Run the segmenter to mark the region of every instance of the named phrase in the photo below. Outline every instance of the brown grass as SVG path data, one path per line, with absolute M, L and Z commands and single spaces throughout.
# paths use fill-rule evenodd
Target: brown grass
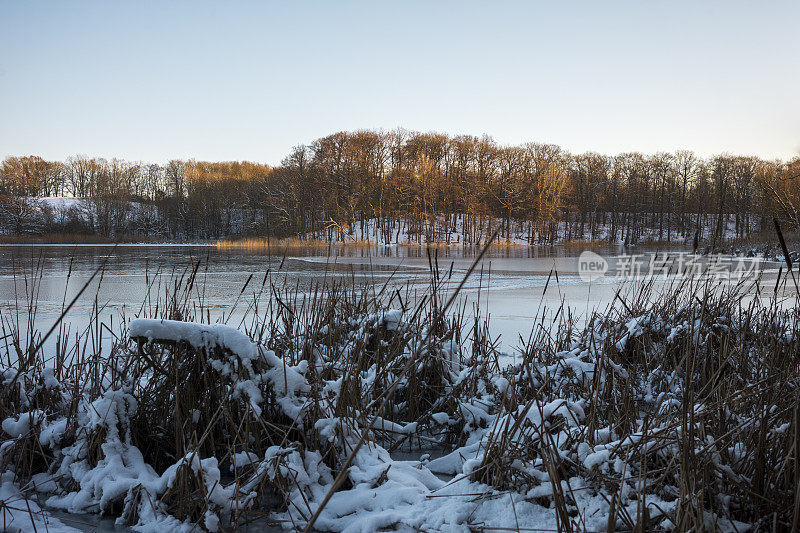
M 228 238 L 215 241 L 215 246 L 222 250 L 243 250 L 257 252 L 268 252 L 280 255 L 287 251 L 312 249 L 322 251 L 333 248 L 342 247 L 374 247 L 374 243 L 367 241 L 329 241 L 317 239 L 285 238 L 278 239 L 255 237 L 248 237 L 244 238 Z
M 221 250 L 242 250 L 262 253 L 269 252 L 278 255 L 286 253 L 291 253 L 297 250 L 316 250 L 321 252 L 326 250 L 345 247 L 358 248 L 372 248 L 388 246 L 374 241 L 361 240 L 331 241 L 316 239 L 302 239 L 297 237 L 276 239 L 257 237 L 228 238 L 215 241 L 215 246 Z M 410 241 L 403 241 L 387 245 L 411 248 L 480 248 L 480 244 L 469 244 L 441 241 L 429 243 L 421 243 Z M 597 249 L 609 245 L 605 241 L 591 240 L 569 240 L 556 244 L 571 250 L 578 249 Z M 539 248 L 552 246 L 548 244 L 527 244 L 499 239 L 490 245 L 490 250 L 521 248 Z

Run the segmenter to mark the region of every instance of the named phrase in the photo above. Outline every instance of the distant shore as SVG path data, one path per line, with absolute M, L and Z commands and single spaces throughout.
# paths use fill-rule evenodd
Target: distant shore
M 97 247 L 116 246 L 211 247 L 222 250 L 238 250 L 258 252 L 273 251 L 280 253 L 294 249 L 314 249 L 322 251 L 328 248 L 376 248 L 397 247 L 472 248 L 483 245 L 483 240 L 479 243 L 467 243 L 444 239 L 432 241 L 409 239 L 386 243 L 371 239 L 321 239 L 317 237 L 302 238 L 296 237 L 230 237 L 214 240 L 199 240 L 183 241 L 178 239 L 150 238 L 137 235 L 125 235 L 113 237 L 79 234 L 56 233 L 39 235 L 0 235 L 0 246 L 76 246 Z M 603 239 L 579 239 L 529 244 L 516 239 L 499 238 L 492 244 L 492 248 L 508 248 L 559 247 L 578 251 L 587 249 L 656 247 L 661 248 L 691 248 L 693 243 L 684 238 L 665 240 L 645 240 L 632 244 L 613 242 Z M 781 256 L 775 235 L 761 232 L 753 234 L 744 239 L 728 239 L 712 248 L 709 242 L 699 241 L 698 253 L 741 253 L 774 256 Z M 793 256 L 800 247 L 800 234 L 792 232 L 786 234 L 787 245 Z
M 114 238 L 98 235 L 55 233 L 57 234 L 29 235 L 18 235 L 14 234 L 0 235 L 0 246 L 7 246 L 14 245 L 21 246 L 32 245 L 45 246 L 68 245 L 101 246 L 126 245 L 157 245 L 180 246 L 212 246 L 216 243 L 212 240 L 181 241 L 177 239 L 155 238 L 150 238 L 142 236 L 120 236 Z

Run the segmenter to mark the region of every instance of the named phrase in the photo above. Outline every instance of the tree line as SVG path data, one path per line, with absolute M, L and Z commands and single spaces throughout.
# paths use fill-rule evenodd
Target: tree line
M 743 237 L 767 227 L 776 216 L 795 229 L 800 229 L 800 157 L 788 162 L 725 154 L 703 159 L 688 151 L 655 154 L 627 153 L 611 156 L 594 153 L 572 154 L 555 145 L 533 143 L 502 147 L 490 137 L 460 136 L 399 130 L 339 132 L 294 148 L 278 167 L 250 162 L 213 162 L 178 160 L 155 164 L 79 156 L 51 162 L 37 156 L 7 157 L 0 168 L 0 224 L 6 234 L 74 233 L 109 236 L 133 235 L 174 239 L 210 239 L 235 236 L 301 237 L 340 240 L 357 237 L 389 243 L 404 239 L 478 243 L 499 228 L 500 238 L 533 244 L 596 238 L 629 244 L 646 240 L 677 241 L 695 237 L 715 244 L 727 237 Z M 80 197 L 81 201 L 45 201 L 53 197 Z

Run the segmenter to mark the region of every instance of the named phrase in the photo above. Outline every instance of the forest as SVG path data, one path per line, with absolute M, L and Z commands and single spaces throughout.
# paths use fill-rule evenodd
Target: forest
M 173 159 L 164 165 L 76 155 L 63 161 L 49 161 L 35 155 L 6 157 L 0 169 L 0 230 L 1 234 L 40 236 L 61 234 L 123 238 L 158 238 L 178 241 L 246 237 L 293 237 L 329 240 L 366 239 L 381 243 L 441 241 L 478 244 L 499 227 L 500 240 L 537 244 L 584 240 L 604 240 L 621 243 L 685 241 L 696 238 L 713 245 L 731 238 L 743 238 L 770 228 L 775 217 L 789 229 L 800 229 L 800 157 L 785 161 L 726 154 L 703 158 L 689 151 L 651 154 L 627 153 L 612 156 L 595 153 L 572 154 L 555 145 L 531 143 L 504 147 L 488 136 L 481 137 L 400 130 L 339 132 L 296 147 L 276 166 L 250 162 L 214 162 Z

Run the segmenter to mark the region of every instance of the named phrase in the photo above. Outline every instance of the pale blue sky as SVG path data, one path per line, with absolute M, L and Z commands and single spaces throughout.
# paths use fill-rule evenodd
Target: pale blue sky
M 281 2 L 28 2 L 0 0 L 0 156 L 32 154 L 61 159 L 76 153 L 160 162 L 176 157 L 212 160 L 250 160 L 276 164 L 296 145 L 339 130 L 403 127 L 414 130 L 492 135 L 499 143 L 552 142 L 574 152 L 595 151 L 606 153 L 692 149 L 702 155 L 729 152 L 788 159 L 800 153 L 800 1 L 726 2 Z

